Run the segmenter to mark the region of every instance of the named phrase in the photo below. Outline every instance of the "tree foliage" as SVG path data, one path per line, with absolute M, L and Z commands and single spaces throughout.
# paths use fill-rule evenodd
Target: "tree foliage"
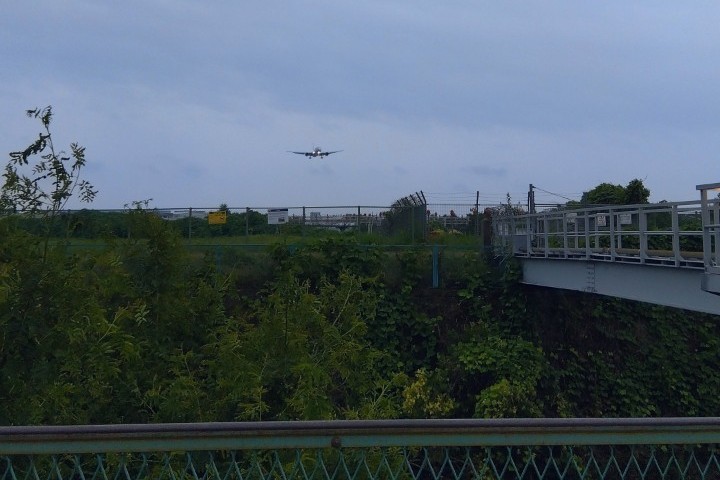
M 26 110 L 27 116 L 39 120 L 43 130 L 35 141 L 22 150 L 9 153 L 10 159 L 3 174 L 4 182 L 0 195 L 0 208 L 29 213 L 44 213 L 53 215 L 60 211 L 71 197 L 77 196 L 81 202 L 92 202 L 97 192 L 89 182 L 80 178 L 81 171 L 85 164 L 85 148 L 75 143 L 70 144 L 70 154 L 56 149 L 50 127 L 53 115 L 51 105 L 41 109 Z
M 643 204 L 648 203 L 650 192 L 639 179 L 633 179 L 625 187 L 608 183 L 602 183 L 582 195 L 581 204 L 586 206 L 599 205 L 616 205 Z
M 644 204 L 648 203 L 650 192 L 644 185 L 642 181 L 638 179 L 632 179 L 625 188 L 625 204 Z

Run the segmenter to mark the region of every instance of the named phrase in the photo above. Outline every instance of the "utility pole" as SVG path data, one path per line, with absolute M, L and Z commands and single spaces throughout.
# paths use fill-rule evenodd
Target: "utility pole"
M 535 202 L 534 188 L 535 188 L 533 184 L 529 184 L 528 198 L 527 202 L 528 206 L 528 213 L 532 214 L 536 213 Z

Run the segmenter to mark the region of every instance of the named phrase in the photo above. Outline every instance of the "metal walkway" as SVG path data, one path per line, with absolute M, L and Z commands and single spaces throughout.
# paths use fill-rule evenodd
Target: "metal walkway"
M 496 244 L 521 260 L 523 272 L 523 283 L 535 285 L 589 292 L 720 315 L 720 267 L 718 263 L 718 246 L 720 242 L 720 200 L 715 194 L 720 188 L 719 183 L 697 186 L 701 200 L 681 202 L 637 205 L 622 205 L 583 209 L 558 209 L 532 214 L 517 214 L 509 208 L 494 218 L 494 237 Z

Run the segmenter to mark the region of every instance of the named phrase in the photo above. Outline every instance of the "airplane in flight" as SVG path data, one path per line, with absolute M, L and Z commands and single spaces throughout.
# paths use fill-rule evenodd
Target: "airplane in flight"
M 325 152 L 319 147 L 315 147 L 312 151 L 308 152 L 288 151 L 290 153 L 305 155 L 307 158 L 314 157 L 312 158 L 318 157 L 322 158 L 331 154 L 340 152 L 343 150 L 337 151 L 333 151 Z

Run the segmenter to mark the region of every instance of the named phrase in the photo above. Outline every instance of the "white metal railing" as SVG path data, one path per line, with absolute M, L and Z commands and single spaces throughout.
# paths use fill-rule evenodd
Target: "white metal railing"
M 495 243 L 517 256 L 604 261 L 658 265 L 700 269 L 720 273 L 717 260 L 717 251 L 720 244 L 720 223 L 718 213 L 720 209 L 720 200 L 707 198 L 707 190 L 702 190 L 704 194 L 702 201 L 666 202 L 656 204 L 620 205 L 579 209 L 556 209 L 534 214 L 510 215 L 494 215 Z
M 703 260 L 706 273 L 715 274 L 720 274 L 720 266 L 718 266 L 718 251 L 720 243 L 720 200 L 717 194 L 720 189 L 720 183 L 698 185 L 697 188 L 701 194 L 702 221 L 703 223 Z M 709 198 L 710 193 L 715 194 L 715 198 Z

